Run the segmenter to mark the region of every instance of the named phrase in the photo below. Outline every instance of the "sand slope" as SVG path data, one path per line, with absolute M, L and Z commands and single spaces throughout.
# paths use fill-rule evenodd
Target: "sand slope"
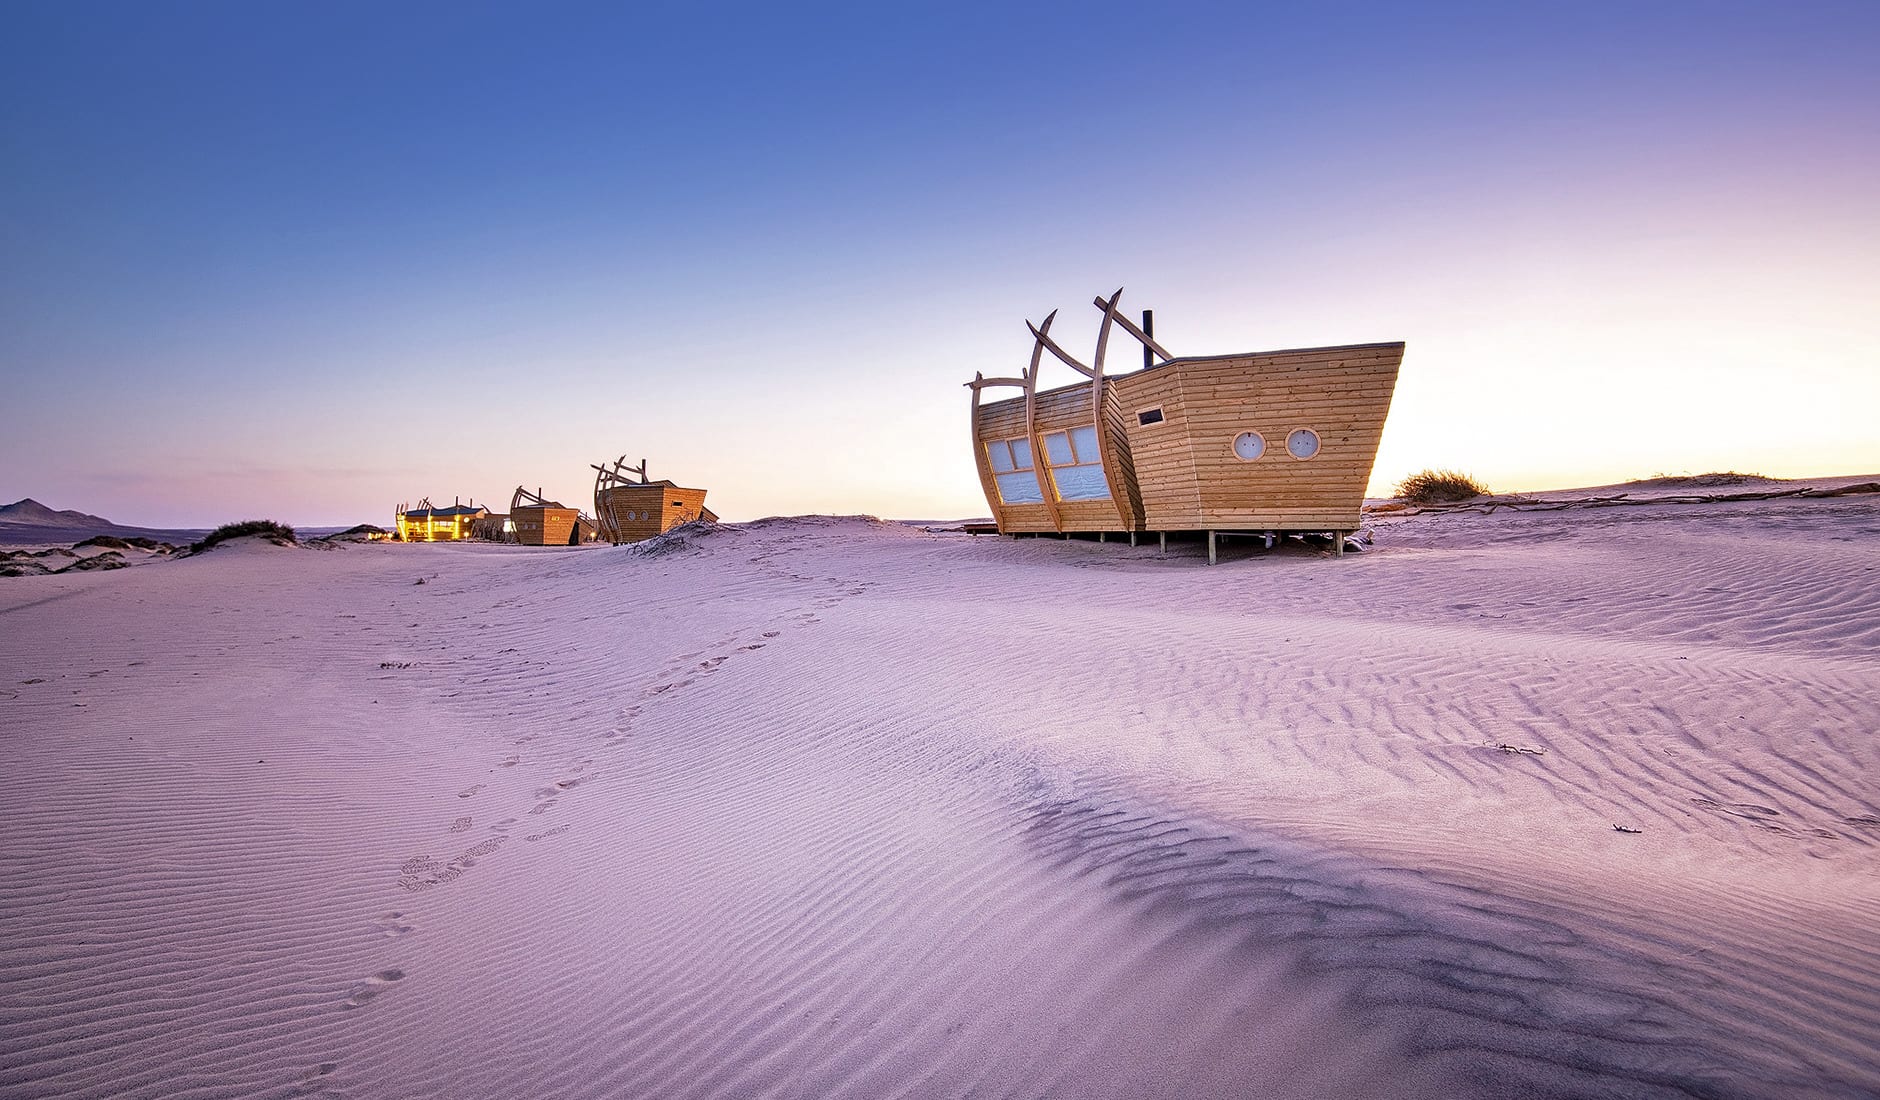
M 325 552 L 249 545 L 119 573 L 12 579 L 0 594 L 0 1093 L 9 1096 L 1359 1096 L 1854 1097 L 1880 1093 L 1880 702 L 1880 509 L 1872 497 L 1390 520 L 1373 552 L 1345 559 L 1236 553 L 1215 570 L 1151 548 L 946 535 L 861 520 L 776 520 L 681 535 L 639 550 L 362 545 Z

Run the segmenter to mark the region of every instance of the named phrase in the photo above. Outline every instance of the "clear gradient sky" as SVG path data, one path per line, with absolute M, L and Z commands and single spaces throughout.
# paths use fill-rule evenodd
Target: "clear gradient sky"
M 862 5 L 80 2 L 0 3 L 0 503 L 25 496 L 135 524 L 203 526 L 258 515 L 307 525 L 387 520 L 396 502 L 461 495 L 505 507 L 516 483 L 589 506 L 592 461 L 648 457 L 654 474 L 703 488 L 726 519 L 815 511 L 935 518 L 986 514 L 967 444 L 967 377 L 1017 372 L 1031 349 L 1022 321 L 1058 308 L 1066 346 L 1087 354 L 1096 330 L 1092 296 L 1126 285 L 1125 308 L 1155 308 L 1159 339 L 1178 355 L 1401 339 L 1409 345 L 1372 490 L 1422 466 L 1459 466 L 1503 490 L 1731 468 L 1787 477 L 1880 471 L 1880 2 Z

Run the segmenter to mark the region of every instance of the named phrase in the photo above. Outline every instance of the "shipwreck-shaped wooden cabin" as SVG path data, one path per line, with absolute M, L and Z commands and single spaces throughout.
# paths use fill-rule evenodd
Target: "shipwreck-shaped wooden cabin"
M 1056 312 L 1031 329 L 1034 345 L 1030 367 L 1015 378 L 976 377 L 971 383 L 973 444 L 982 485 L 1000 533 L 1208 532 L 1211 561 L 1216 533 L 1326 533 L 1341 551 L 1345 534 L 1355 531 L 1405 348 L 1401 341 L 1212 356 L 1172 357 L 1153 337 L 1117 311 L 1122 291 L 1094 303 L 1104 313 L 1091 366 L 1083 365 L 1048 335 Z M 1144 368 L 1120 375 L 1105 374 L 1106 347 L 1118 327 L 1144 347 Z M 1039 367 L 1046 352 L 1085 377 L 1080 383 L 1039 390 Z M 983 389 L 1017 387 L 1020 396 L 984 402 Z
M 716 522 L 718 517 L 704 505 L 706 490 L 681 487 L 668 480 L 650 481 L 647 477 L 647 464 L 644 459 L 637 467 L 628 467 L 624 455 L 609 466 L 592 466 L 597 472 L 594 499 L 594 521 L 600 535 L 617 545 L 645 540 L 684 523 L 700 520 Z
M 539 489 L 533 493 L 518 485 L 512 498 L 510 520 L 515 540 L 522 545 L 549 546 L 577 545 L 580 538 L 579 526 L 581 517 L 578 509 L 565 507 L 556 501 L 546 500 Z

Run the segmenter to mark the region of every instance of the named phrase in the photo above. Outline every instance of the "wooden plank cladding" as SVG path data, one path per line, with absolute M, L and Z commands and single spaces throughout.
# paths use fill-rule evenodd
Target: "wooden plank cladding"
M 576 531 L 579 511 L 572 508 L 539 505 L 512 507 L 510 516 L 517 542 L 523 545 L 548 546 L 576 545 L 577 541 Z
M 594 465 L 597 475 L 594 494 L 595 524 L 601 536 L 618 545 L 646 540 L 685 523 L 696 521 L 716 522 L 718 517 L 704 505 L 707 490 L 681 487 L 669 480 L 648 480 L 646 461 L 630 467 L 623 456 L 609 466 Z
M 611 540 L 618 544 L 637 542 L 653 537 L 681 524 L 709 516 L 709 511 L 704 508 L 705 490 L 679 488 L 669 482 L 654 482 L 645 484 L 617 486 L 605 489 L 596 496 L 596 514 L 604 531 L 611 529 Z
M 1253 530 L 1347 532 L 1356 528 L 1405 348 L 1401 342 L 1290 349 L 1224 356 L 1167 358 L 1163 347 L 1116 313 L 1121 292 L 1095 302 L 1105 315 L 1092 366 L 1081 364 L 1048 335 L 1055 313 L 1035 327 L 1032 365 L 1016 378 L 973 379 L 973 446 L 983 488 L 1001 533 L 1032 533 Z M 1105 375 L 1102 362 L 1114 324 L 1163 360 L 1127 374 Z M 1038 369 L 1046 353 L 1085 376 L 1084 381 L 1040 391 Z M 1020 396 L 982 403 L 981 388 L 1015 386 Z
M 510 531 L 515 541 L 522 545 L 545 546 L 578 545 L 582 537 L 582 516 L 578 509 L 564 507 L 560 502 L 546 499 L 539 488 L 532 492 L 519 484 L 513 494 L 508 518 Z

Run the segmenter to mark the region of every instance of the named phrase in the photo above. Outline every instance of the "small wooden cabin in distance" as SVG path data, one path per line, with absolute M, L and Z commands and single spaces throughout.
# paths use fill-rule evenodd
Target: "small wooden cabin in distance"
M 648 481 L 646 459 L 634 467 L 627 466 L 624 454 L 610 466 L 592 465 L 597 472 L 594 499 L 595 521 L 601 536 L 617 545 L 646 540 L 684 523 L 700 520 L 716 523 L 719 517 L 704 505 L 706 490 L 680 487 L 668 480 Z
M 516 541 L 523 545 L 550 546 L 578 545 L 580 539 L 580 514 L 578 509 L 564 507 L 558 502 L 544 499 L 540 489 L 533 493 L 518 485 L 512 498 L 510 521 Z
M 1000 533 L 1096 533 L 1207 532 L 1210 564 L 1219 533 L 1329 533 L 1341 554 L 1345 536 L 1355 531 L 1405 348 L 1402 341 L 1209 356 L 1173 358 L 1152 335 L 1119 313 L 1121 291 L 1093 303 L 1104 313 L 1091 366 L 1069 355 L 1049 334 L 1056 312 L 1034 327 L 1031 365 L 1016 378 L 976 376 L 971 382 L 973 446 L 980 479 Z M 1127 374 L 1105 374 L 1106 347 L 1117 327 L 1144 346 L 1144 368 Z M 1085 377 L 1081 382 L 1046 390 L 1038 389 L 1039 368 L 1046 352 Z M 980 396 L 989 387 L 1017 387 L 1022 395 L 989 403 Z

